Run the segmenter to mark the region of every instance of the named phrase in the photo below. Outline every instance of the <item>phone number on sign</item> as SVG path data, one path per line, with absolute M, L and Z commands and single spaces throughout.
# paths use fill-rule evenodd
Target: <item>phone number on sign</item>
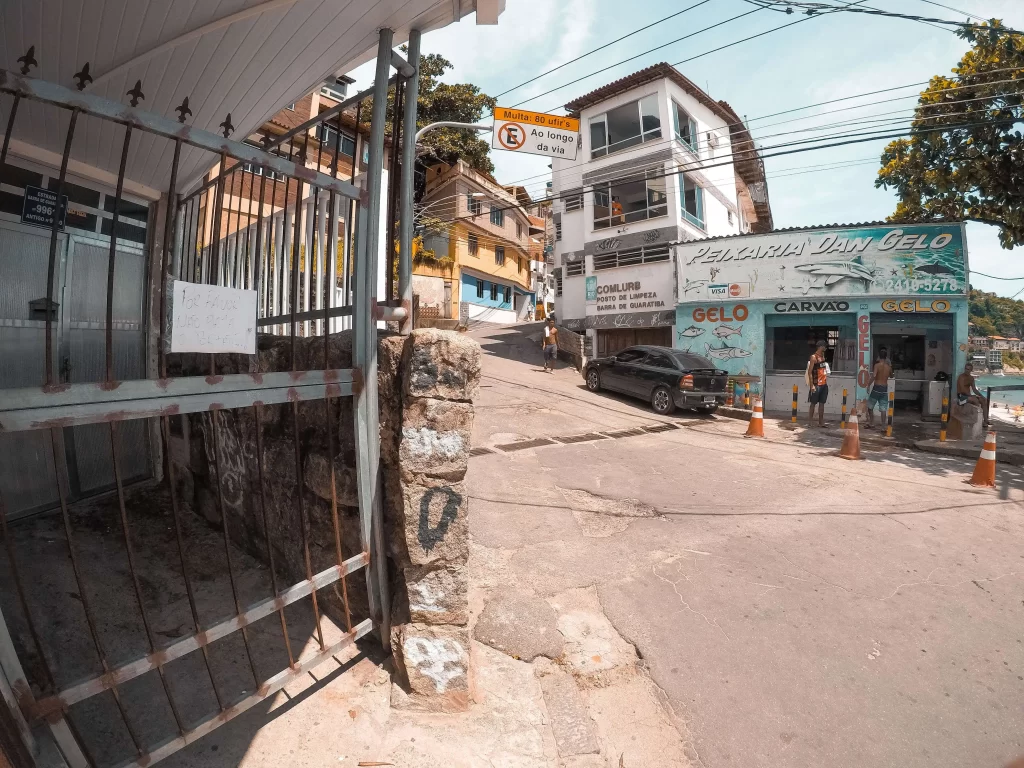
M 885 290 L 893 292 L 930 291 L 955 292 L 959 290 L 957 280 L 948 278 L 898 278 L 885 280 Z

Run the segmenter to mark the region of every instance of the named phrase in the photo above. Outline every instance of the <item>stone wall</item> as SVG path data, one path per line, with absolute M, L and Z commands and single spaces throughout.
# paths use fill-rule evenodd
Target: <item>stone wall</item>
M 468 503 L 464 484 L 473 418 L 472 401 L 479 383 L 479 345 L 454 332 L 423 328 L 406 337 L 381 333 L 378 343 L 378 375 L 384 520 L 388 548 L 396 674 L 395 701 L 408 706 L 450 711 L 468 706 L 469 679 L 467 609 Z M 188 415 L 172 432 L 170 451 L 178 496 L 183 506 L 220 527 L 220 492 L 232 541 L 267 564 L 272 556 L 280 584 L 285 585 L 307 578 L 298 503 L 300 499 L 309 525 L 311 570 L 316 573 L 338 562 L 331 515 L 330 468 L 334 462 L 343 558 L 361 552 L 352 397 L 318 401 L 261 406 L 265 507 L 260 494 L 255 408 Z M 218 355 L 216 375 L 290 370 L 290 338 L 260 335 L 257 356 Z M 347 577 L 351 617 L 354 624 L 369 615 L 365 570 Z M 297 339 L 298 370 L 324 368 L 324 338 Z M 169 360 L 171 376 L 209 374 L 209 356 L 175 355 Z M 329 365 L 335 368 L 351 367 L 351 333 L 347 331 L 329 337 Z M 318 591 L 321 608 L 341 626 L 346 620 L 338 590 Z M 326 423 L 334 424 L 334 456 L 329 450 Z M 213 418 L 217 418 L 219 451 L 214 448 Z M 295 445 L 296 432 L 300 449 L 297 471 Z M 217 484 L 217 456 L 223 481 Z

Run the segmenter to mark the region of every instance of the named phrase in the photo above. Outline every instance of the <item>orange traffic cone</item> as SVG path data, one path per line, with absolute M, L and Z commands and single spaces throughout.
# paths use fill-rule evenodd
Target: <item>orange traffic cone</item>
M 996 443 L 996 435 L 995 431 L 988 431 L 983 447 L 972 476 L 968 482 L 973 485 L 985 487 L 995 487 Z
M 847 426 L 840 452 L 840 457 L 845 459 L 856 460 L 861 460 L 859 436 L 859 426 L 856 408 L 854 408 L 851 413 L 847 422 Z
M 749 422 L 747 431 L 744 436 L 747 437 L 759 437 L 764 438 L 763 419 L 763 412 L 762 405 L 760 400 L 755 400 L 752 413 Z

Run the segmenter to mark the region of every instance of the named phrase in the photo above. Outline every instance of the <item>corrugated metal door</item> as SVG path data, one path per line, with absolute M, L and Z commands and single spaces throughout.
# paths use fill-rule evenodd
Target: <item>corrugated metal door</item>
M 106 292 L 109 251 L 109 244 L 99 239 L 89 239 L 76 236 L 71 236 L 63 295 L 66 306 L 60 344 L 61 366 L 67 380 L 76 383 L 104 381 L 105 376 L 105 340 Z M 113 295 L 113 364 L 115 380 L 122 381 L 145 378 L 145 343 L 143 321 L 145 286 L 144 250 L 125 246 L 119 240 L 116 253 L 116 277 Z M 115 487 L 109 430 L 103 423 L 65 429 L 65 438 L 72 495 L 82 496 Z M 147 424 L 144 420 L 126 422 L 121 428 L 122 470 L 126 482 L 147 476 L 150 467 Z
M 45 308 L 47 266 L 49 254 L 50 231 L 0 221 L 0 367 L 0 389 L 38 387 L 44 382 Z M 0 484 L 5 490 L 5 502 L 10 518 L 57 505 L 55 474 L 49 433 L 39 432 L 0 433 Z M 59 235 L 55 284 L 60 285 L 67 243 L 65 235 Z M 31 303 L 41 299 L 35 306 Z

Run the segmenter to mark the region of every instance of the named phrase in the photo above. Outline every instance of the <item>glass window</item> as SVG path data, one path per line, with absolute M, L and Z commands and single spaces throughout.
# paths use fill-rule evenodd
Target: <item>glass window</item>
M 247 162 L 242 162 L 242 168 L 243 172 L 251 173 L 255 175 L 266 175 L 267 179 L 271 179 L 284 178 L 274 171 L 270 169 L 265 169 L 260 166 L 255 166 L 251 163 Z M 257 148 L 262 149 L 259 145 L 249 141 L 245 141 L 244 143 Z
M 616 152 L 661 137 L 661 126 L 657 95 L 653 94 L 638 101 L 631 102 L 612 109 L 601 115 L 590 119 L 591 143 L 591 153 L 594 158 Z
M 561 241 L 562 237 L 562 226 L 560 220 L 555 220 L 555 237 L 556 241 Z
M 322 123 L 317 126 L 316 136 L 318 140 L 322 139 L 325 149 L 333 151 L 337 141 L 338 130 L 333 126 Z M 342 131 L 341 138 L 341 153 L 350 157 L 354 157 L 355 145 L 354 138 Z
M 617 362 L 629 363 L 638 362 L 648 354 L 644 350 L 632 349 L 627 349 L 615 354 Z
M 478 236 L 472 233 L 468 235 L 468 251 L 470 255 L 477 255 L 478 251 Z
M 672 355 L 682 367 L 685 370 L 714 369 L 715 367 L 708 358 L 691 353 L 685 352 L 673 352 Z
M 582 209 L 583 205 L 583 199 L 582 188 L 577 188 L 566 193 L 564 200 L 565 210 L 566 212 L 578 210 Z
M 511 288 L 507 286 L 504 289 L 504 303 L 511 303 Z
M 477 298 L 483 298 L 485 293 L 485 285 L 484 281 L 478 279 L 476 282 L 477 292 Z
M 482 204 L 480 200 L 474 197 L 474 193 L 467 193 L 467 204 L 469 212 L 473 215 L 479 215 L 482 211 Z
M 492 204 L 490 208 L 490 218 L 491 224 L 499 227 L 503 227 L 504 221 L 504 211 L 499 207 Z
M 801 326 L 784 326 L 771 329 L 772 360 L 766 360 L 771 370 L 780 370 L 805 372 L 810 357 L 815 351 L 818 341 L 826 341 L 829 345 L 826 351 L 826 360 L 836 370 L 834 359 L 835 353 L 835 341 L 838 341 L 839 327 Z
M 650 366 L 675 370 L 677 370 L 677 366 L 675 364 L 668 356 L 661 354 L 656 354 L 652 353 L 648 357 L 645 364 Z
M 703 189 L 685 175 L 680 175 L 679 180 L 683 216 L 690 222 L 701 229 L 705 229 L 703 197 Z
M 579 276 L 584 274 L 584 269 L 585 263 L 581 258 L 580 260 L 566 263 L 565 275 L 569 276 Z
M 522 238 L 522 225 L 520 221 L 516 220 L 516 237 L 518 238 Z
M 673 101 L 673 128 L 675 137 L 695 152 L 698 150 L 698 131 L 696 121 L 677 103 Z
M 608 183 L 594 186 L 594 229 L 600 229 L 648 219 L 667 214 L 667 201 L 665 179 L 661 174 L 660 169 L 647 170 L 646 176 L 656 176 L 660 178 L 642 178 L 629 181 Z
M 555 293 L 556 297 L 561 297 L 563 290 L 563 276 L 560 269 L 554 274 L 555 280 L 555 287 L 556 285 Z
M 495 263 L 498 265 L 504 265 L 505 261 L 505 250 L 504 246 L 495 246 L 494 254 L 495 256 Z
M 493 283 L 490 286 L 490 297 L 492 301 L 498 301 L 499 286 Z

